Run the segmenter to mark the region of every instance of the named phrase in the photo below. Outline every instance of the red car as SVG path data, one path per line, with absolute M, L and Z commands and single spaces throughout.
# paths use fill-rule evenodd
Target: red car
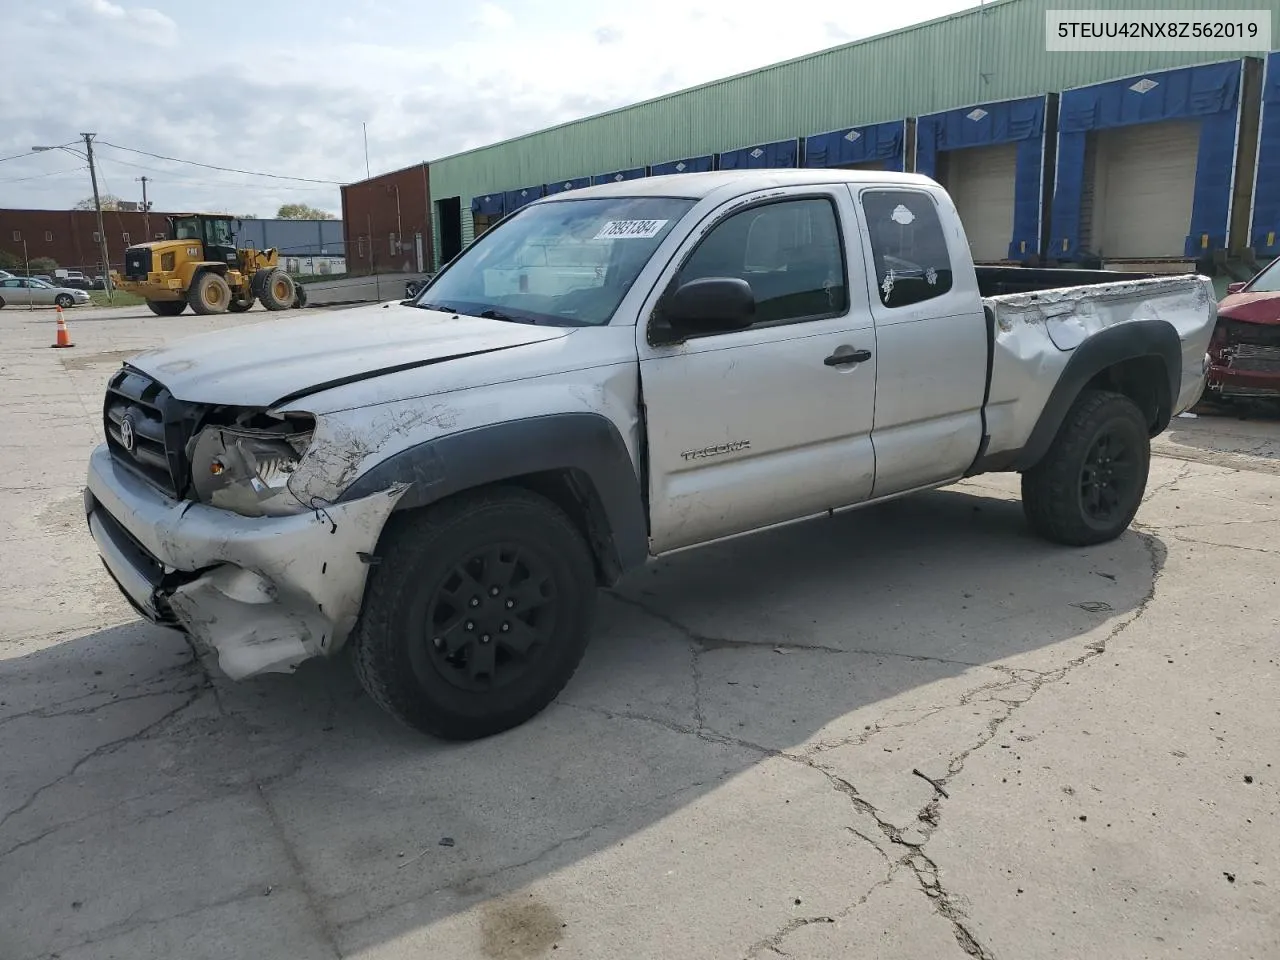
M 1217 324 L 1209 347 L 1210 367 L 1205 397 L 1211 399 L 1280 398 L 1280 258 L 1276 258 L 1247 282 L 1229 284 L 1226 296 L 1219 303 Z

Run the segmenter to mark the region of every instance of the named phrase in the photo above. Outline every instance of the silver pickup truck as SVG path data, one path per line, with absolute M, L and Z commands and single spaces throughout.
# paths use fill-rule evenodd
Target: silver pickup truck
M 1051 542 L 1079 547 L 1117 537 L 1131 522 L 1146 486 L 1151 438 L 1201 395 L 1216 307 L 1210 280 L 1195 276 L 1137 279 L 1116 273 L 975 267 L 955 205 L 936 183 L 922 176 L 827 170 L 715 172 L 636 180 L 575 191 L 532 204 L 490 229 L 410 300 L 209 333 L 134 357 L 109 379 L 104 406 L 105 443 L 91 455 L 85 503 L 89 524 L 107 569 L 143 616 L 188 632 L 235 679 L 350 650 L 368 694 L 407 724 L 445 738 L 479 738 L 519 724 L 540 711 L 573 675 L 589 637 L 595 593 L 655 556 L 996 471 L 1019 471 L 1028 524 Z

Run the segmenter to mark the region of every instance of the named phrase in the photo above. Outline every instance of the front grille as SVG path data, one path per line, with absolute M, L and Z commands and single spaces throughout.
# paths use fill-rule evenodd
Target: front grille
M 137 280 L 145 280 L 152 270 L 153 262 L 153 254 L 150 247 L 130 247 L 125 252 L 125 276 L 130 279 Z
M 189 466 L 186 454 L 187 444 L 197 425 L 201 408 L 175 399 L 163 385 L 140 371 L 126 366 L 109 379 L 104 406 L 104 428 L 109 448 L 115 460 L 131 468 L 171 496 L 183 497 L 189 482 Z
M 1245 343 L 1238 343 L 1228 349 L 1229 361 L 1228 365 L 1231 370 L 1245 372 L 1280 373 L 1280 346 Z

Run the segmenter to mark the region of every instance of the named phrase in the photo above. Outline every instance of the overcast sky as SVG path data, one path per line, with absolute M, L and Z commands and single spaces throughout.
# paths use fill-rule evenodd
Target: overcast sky
M 91 130 L 107 143 L 204 163 L 339 182 L 364 178 L 361 121 L 368 123 L 369 162 L 374 174 L 484 144 L 974 6 L 974 0 L 906 0 L 852 3 L 847 0 L 787 0 L 780 4 L 718 0 L 536 0 L 298 0 L 246 6 L 162 0 L 0 0 L 0 158 L 25 152 L 34 144 L 64 144 Z M 100 190 L 140 200 L 140 175 L 154 178 L 147 191 L 158 210 L 198 209 L 271 216 L 282 202 L 303 202 L 340 213 L 338 188 L 219 173 L 99 146 Z M 0 207 L 65 208 L 92 193 L 82 159 L 55 150 L 0 163 Z

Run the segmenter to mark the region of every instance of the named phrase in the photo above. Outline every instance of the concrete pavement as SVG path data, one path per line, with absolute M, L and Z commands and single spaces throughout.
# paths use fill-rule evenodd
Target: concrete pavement
M 576 678 L 550 710 L 514 732 L 469 745 L 435 743 L 401 728 L 365 700 L 344 661 L 306 664 L 297 675 L 230 683 L 194 660 L 182 636 L 138 623 L 101 569 L 84 526 L 79 499 L 86 455 L 98 439 L 102 383 L 128 352 L 188 333 L 261 318 L 68 313 L 76 349 L 53 351 L 49 315 L 0 312 L 0 441 L 7 465 L 0 505 L 0 958 L 457 958 L 1000 958 L 1280 956 L 1280 715 L 1275 711 L 1280 433 L 1274 424 L 1207 418 L 1178 421 L 1158 443 L 1149 496 L 1134 532 L 1104 547 L 1068 551 L 1035 540 L 1022 523 L 1015 478 L 986 477 L 920 497 L 689 553 L 652 567 L 602 599 L 597 635 Z

